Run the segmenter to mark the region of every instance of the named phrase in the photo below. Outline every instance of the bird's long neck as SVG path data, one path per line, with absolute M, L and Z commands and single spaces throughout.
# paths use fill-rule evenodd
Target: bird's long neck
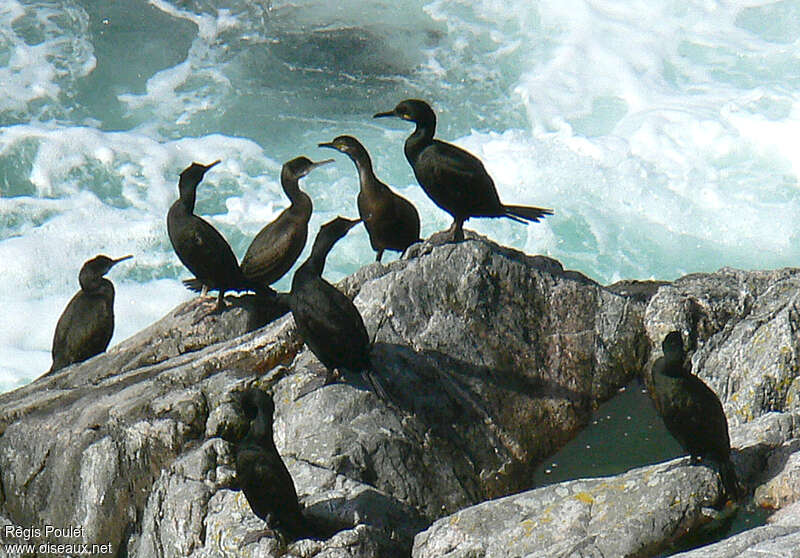
M 283 189 L 293 206 L 297 206 L 303 209 L 311 210 L 311 198 L 301 190 L 299 186 L 299 178 L 292 175 L 284 168 L 281 174 L 281 184 Z
M 320 278 L 323 272 L 327 256 L 338 238 L 333 238 L 322 235 L 317 235 L 310 255 L 298 270 L 302 275 L 306 274 Z
M 673 354 L 665 353 L 664 358 L 664 364 L 663 373 L 667 376 L 674 378 L 686 377 L 690 375 L 689 370 L 684 365 L 684 354 Z
M 409 162 L 413 165 L 419 155 L 424 148 L 433 143 L 433 139 L 436 125 L 435 117 L 431 119 L 427 118 L 421 120 L 416 123 L 416 129 L 406 140 L 404 148 L 405 154 Z
M 113 299 L 114 293 L 113 284 L 109 280 L 90 271 L 81 270 L 79 274 L 79 283 L 83 291 L 92 294 L 104 293 L 107 294 L 109 293 Z
M 193 214 L 195 205 L 197 184 L 191 185 L 192 184 L 179 183 L 179 188 L 181 207 L 189 214 Z
M 361 191 L 367 192 L 381 189 L 382 185 L 375 175 L 373 169 L 371 159 L 368 153 L 363 147 L 359 146 L 352 152 L 347 152 L 347 154 L 355 164 L 358 172 Z

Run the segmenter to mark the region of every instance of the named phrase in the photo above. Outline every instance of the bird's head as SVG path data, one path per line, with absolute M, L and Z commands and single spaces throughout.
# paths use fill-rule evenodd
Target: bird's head
M 340 135 L 330 142 L 320 143 L 318 145 L 319 147 L 330 148 L 349 155 L 355 155 L 362 151 L 365 151 L 363 145 L 354 137 L 347 135 Z
M 241 396 L 240 402 L 243 410 L 248 421 L 252 421 L 260 414 L 271 422 L 274 413 L 275 407 L 272 397 L 262 390 L 255 388 L 250 388 L 244 392 Z
M 317 162 L 312 161 L 306 157 L 301 156 L 293 159 L 284 164 L 282 170 L 282 176 L 292 179 L 297 180 L 307 175 L 314 169 L 332 162 L 335 160 L 329 159 Z
M 396 107 L 391 111 L 376 113 L 373 118 L 390 117 L 396 117 L 424 125 L 435 124 L 436 120 L 435 114 L 429 104 L 424 101 L 416 99 L 409 99 L 399 102 Z
M 680 331 L 671 331 L 664 339 L 662 343 L 662 348 L 665 358 L 670 361 L 674 361 L 678 362 L 683 360 L 684 356 L 684 349 L 682 337 Z
M 218 160 L 208 165 L 204 165 L 194 162 L 180 173 L 179 188 L 182 192 L 187 187 L 194 188 L 199 184 L 208 170 L 222 161 Z
M 84 290 L 91 290 L 99 285 L 101 277 L 105 275 L 113 266 L 122 261 L 132 258 L 133 256 L 129 255 L 116 259 L 112 259 L 104 255 L 99 255 L 84 263 L 79 274 L 79 283 Z

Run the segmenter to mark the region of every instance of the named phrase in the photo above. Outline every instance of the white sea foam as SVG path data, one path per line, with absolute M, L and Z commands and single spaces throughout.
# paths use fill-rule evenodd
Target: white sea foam
M 59 99 L 59 95 L 68 94 L 76 80 L 89 74 L 95 65 L 93 50 L 88 39 L 88 16 L 80 6 L 68 0 L 56 4 L 47 0 L 21 3 L 17 0 L 5 0 L 0 7 L 0 65 L 0 81 L 3 85 L 3 94 L 0 98 L 0 116 L 5 113 L 13 118 L 23 116 L 30 118 L 61 116 L 63 112 Z
M 369 149 L 378 175 L 419 207 L 424 236 L 447 227 L 451 219 L 424 195 L 402 155 L 402 142 L 412 128 L 406 122 L 370 118 L 405 97 L 429 99 L 439 115 L 438 135 L 479 155 L 494 178 L 503 202 L 551 207 L 557 214 L 529 227 L 505 220 L 472 219 L 467 226 L 526 252 L 548 254 L 604 283 L 623 278 L 670 278 L 729 265 L 754 269 L 793 265 L 800 259 L 798 185 L 800 158 L 793 144 L 800 131 L 797 3 L 738 0 L 734 2 L 677 1 L 547 0 L 409 1 L 398 3 L 221 0 L 149 1 L 182 46 L 167 66 L 132 65 L 152 69 L 149 76 L 102 75 L 140 85 L 97 84 L 87 93 L 84 82 L 105 54 L 92 41 L 93 12 L 70 0 L 8 1 L 0 5 L 0 81 L 9 86 L 0 106 L 0 298 L 0 387 L 9 388 L 46 370 L 54 322 L 77 287 L 80 263 L 98 253 L 136 256 L 110 273 L 118 288 L 116 341 L 158 318 L 187 296 L 178 280 L 189 276 L 174 256 L 165 233 L 164 215 L 176 196 L 177 174 L 192 161 L 224 160 L 209 173 L 198 192 L 197 210 L 225 234 L 240 257 L 257 231 L 288 204 L 278 182 L 280 162 L 302 154 L 316 160 L 333 155 L 315 146 L 343 132 L 358 136 Z M 310 232 L 337 214 L 355 216 L 356 173 L 348 158 L 335 154 L 336 163 L 314 171 L 301 183 L 315 202 Z M 325 275 L 334 280 L 375 259 L 362 228 L 356 228 L 330 255 Z M 148 42 L 129 28 L 131 40 Z M 291 273 L 277 285 L 288 289 Z

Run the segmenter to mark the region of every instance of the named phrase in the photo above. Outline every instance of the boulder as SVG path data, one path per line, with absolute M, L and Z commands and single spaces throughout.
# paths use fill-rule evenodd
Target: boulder
M 712 274 L 692 274 L 660 288 L 647 305 L 645 324 L 653 354 L 659 353 L 661 341 L 668 332 L 675 329 L 683 331 L 688 342 L 687 352 L 692 352 L 693 371 L 716 392 L 722 401 L 730 425 L 746 422 L 772 411 L 797 412 L 800 408 L 800 347 L 797 333 L 800 328 L 800 270 L 791 268 L 769 271 L 743 271 L 726 268 Z
M 604 479 L 575 480 L 531 491 L 534 468 L 588 423 L 592 410 L 639 374 L 659 353 L 662 336 L 673 327 L 686 330 L 695 369 L 721 396 L 731 419 L 736 470 L 763 505 L 787 506 L 796 500 L 797 379 L 794 295 L 798 271 L 742 272 L 731 270 L 685 277 L 673 283 L 624 281 L 606 288 L 548 258 L 523 254 L 472 235 L 462 244 L 419 243 L 398 261 L 368 265 L 339 284 L 361 311 L 374 343 L 370 376 L 383 387 L 387 398 L 378 397 L 361 375 L 343 371 L 338 382 L 325 386 L 321 364 L 304 347 L 286 310 L 249 297 L 228 297 L 231 309 L 213 315 L 211 298 L 196 298 L 177 308 L 159 322 L 99 356 L 0 396 L 0 543 L 24 542 L 24 528 L 80 526 L 80 532 L 53 540 L 31 535 L 29 542 L 109 544 L 116 555 L 149 557 L 273 556 L 366 558 L 420 556 L 491 556 L 505 544 L 526 556 L 583 552 L 648 555 L 718 515 L 719 485 L 714 469 L 676 460 Z M 265 530 L 237 487 L 232 444 L 244 434 L 245 422 L 236 394 L 252 385 L 272 392 L 275 402 L 275 442 L 293 477 L 305 513 L 320 528 L 319 537 L 289 543 Z
M 342 289 L 354 298 L 375 341 L 372 374 L 385 387 L 390 400 L 380 400 L 358 377 L 345 372 L 341 381 L 324 387 L 319 364 L 298 339 L 290 315 L 259 326 L 282 309 L 263 309 L 253 297 L 227 297 L 233 307 L 222 314 L 208 314 L 210 298 L 195 298 L 142 332 L 104 354 L 0 396 L 0 516 L 15 526 L 82 525 L 81 542 L 108 543 L 127 556 L 295 555 L 300 556 L 408 556 L 414 536 L 436 518 L 484 500 L 530 487 L 533 466 L 569 439 L 587 421 L 593 407 L 631 379 L 648 357 L 642 326 L 645 305 L 642 298 L 616 294 L 548 258 L 527 256 L 474 236 L 461 244 L 419 244 L 403 259 L 384 265 L 374 263 L 342 282 Z M 287 546 L 269 535 L 251 543 L 249 535 L 264 528 L 237 489 L 230 442 L 243 434 L 243 417 L 233 394 L 254 384 L 273 392 L 276 403 L 275 437 L 308 514 L 340 531 L 328 540 L 303 540 Z

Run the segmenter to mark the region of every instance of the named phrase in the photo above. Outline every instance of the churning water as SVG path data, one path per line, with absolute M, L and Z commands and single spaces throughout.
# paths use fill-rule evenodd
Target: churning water
M 800 5 L 797 1 L 695 0 L 409 0 L 386 2 L 307 0 L 2 0 L 0 12 L 0 391 L 27 382 L 49 368 L 49 351 L 56 320 L 76 288 L 81 262 L 99 253 L 136 256 L 110 272 L 117 289 L 115 343 L 158 318 L 189 296 L 178 281 L 189 276 L 173 253 L 166 233 L 165 214 L 177 194 L 177 174 L 190 163 L 222 159 L 199 188 L 197 210 L 225 234 L 240 257 L 257 231 L 287 205 L 277 180 L 281 163 L 300 154 L 317 160 L 332 154 L 315 146 L 345 132 L 359 137 L 372 153 L 377 174 L 420 208 L 424 236 L 449 225 L 449 217 L 432 204 L 417 185 L 401 151 L 409 124 L 370 118 L 407 97 L 426 98 L 439 113 L 439 136 L 465 147 L 483 159 L 505 202 L 553 207 L 556 215 L 529 227 L 508 221 L 473 220 L 467 226 L 526 252 L 547 254 L 605 284 L 621 278 L 674 278 L 690 271 L 713 270 L 726 265 L 748 268 L 791 266 L 800 261 L 798 189 L 800 120 Z M 316 204 L 311 229 L 337 214 L 355 216 L 356 176 L 351 161 L 337 154 L 337 163 L 313 172 L 303 183 Z M 334 280 L 373 260 L 364 231 L 358 228 L 331 255 L 325 275 Z

